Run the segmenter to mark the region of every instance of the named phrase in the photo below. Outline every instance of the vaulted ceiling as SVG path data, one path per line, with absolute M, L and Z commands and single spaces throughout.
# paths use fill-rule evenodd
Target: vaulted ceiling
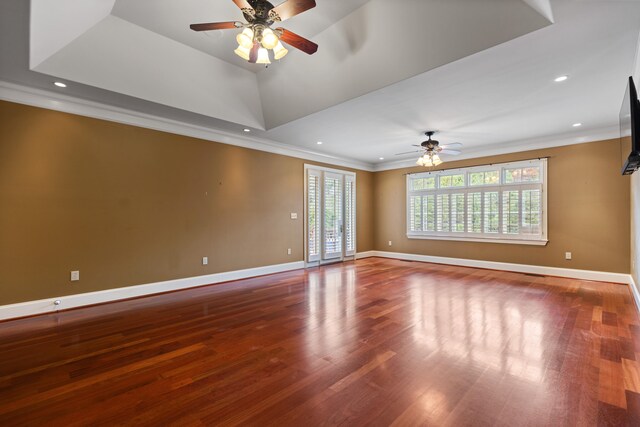
M 241 13 L 231 0 L 80 0 L 32 0 L 29 8 L 20 0 L 5 0 L 0 6 L 0 80 L 52 91 L 52 78 L 69 82 L 66 94 L 242 136 L 244 128 L 250 128 L 257 144 L 271 142 L 301 150 L 372 165 L 399 166 L 412 156 L 394 156 L 421 141 L 424 130 L 440 130 L 440 141 L 464 143 L 465 156 L 521 150 L 539 145 L 558 145 L 614 136 L 626 76 L 632 73 L 640 28 L 640 1 L 587 0 L 317 0 L 318 7 L 282 23 L 284 27 L 315 41 L 321 47 L 313 57 L 292 49 L 288 57 L 267 67 L 247 63 L 234 54 L 236 29 L 198 33 L 189 30 L 190 23 L 241 20 Z M 554 83 L 558 75 L 569 75 L 567 82 Z

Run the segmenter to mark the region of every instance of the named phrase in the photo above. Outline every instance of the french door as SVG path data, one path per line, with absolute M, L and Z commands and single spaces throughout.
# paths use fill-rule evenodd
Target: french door
M 308 165 L 305 165 L 305 243 L 306 262 L 313 265 L 339 261 L 356 256 L 355 211 L 356 207 L 355 198 L 355 174 L 348 172 Z

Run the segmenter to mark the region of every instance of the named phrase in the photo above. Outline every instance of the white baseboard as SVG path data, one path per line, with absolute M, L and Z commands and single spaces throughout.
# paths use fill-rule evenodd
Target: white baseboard
M 201 276 L 140 285 L 72 295 L 51 298 L 8 305 L 0 306 L 0 320 L 16 318 L 35 315 L 84 306 L 143 296 L 229 281 L 300 269 L 304 269 L 304 261 L 260 267 Z M 61 301 L 58 306 L 53 303 L 57 300 Z
M 371 257 L 375 257 L 377 253 L 376 251 L 369 251 L 365 252 L 360 252 L 356 254 L 355 258 L 358 259 L 362 259 Z
M 260 267 L 201 276 L 99 291 L 95 292 L 57 297 L 8 305 L 0 306 L 0 320 L 12 319 L 102 303 L 201 286 L 305 268 L 304 260 L 290 263 Z M 356 260 L 372 257 L 378 257 L 480 268 L 564 277 L 588 280 L 628 284 L 635 299 L 637 307 L 640 308 L 640 291 L 637 287 L 631 275 L 626 274 L 529 265 L 433 256 L 377 251 L 369 251 L 356 254 Z M 53 304 L 57 300 L 61 301 L 59 305 Z
M 508 263 L 445 257 L 400 253 L 377 251 L 371 251 L 356 255 L 358 259 L 369 257 L 378 257 L 443 264 L 499 270 L 523 273 L 546 275 L 596 281 L 631 284 L 631 277 L 629 274 L 584 270 L 542 266 Z
M 637 311 L 640 313 L 640 291 L 638 288 L 637 284 L 634 279 L 632 274 L 630 274 L 629 277 L 629 288 L 635 302 L 635 306 Z

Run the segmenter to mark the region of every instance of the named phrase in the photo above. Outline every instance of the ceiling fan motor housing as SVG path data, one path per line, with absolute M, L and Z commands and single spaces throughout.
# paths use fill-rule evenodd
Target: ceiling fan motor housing
M 249 1 L 253 8 L 252 14 L 253 14 L 252 18 L 249 23 L 256 24 L 261 24 L 266 26 L 270 26 L 275 22 L 281 20 L 277 13 L 273 11 L 274 7 L 269 1 L 263 0 L 258 0 L 254 1 Z
M 433 131 L 428 131 L 424 134 L 428 136 L 428 140 L 421 143 L 421 146 L 426 149 L 430 151 L 432 151 L 437 148 L 438 148 L 440 142 L 436 140 L 432 140 L 431 137 L 437 132 Z

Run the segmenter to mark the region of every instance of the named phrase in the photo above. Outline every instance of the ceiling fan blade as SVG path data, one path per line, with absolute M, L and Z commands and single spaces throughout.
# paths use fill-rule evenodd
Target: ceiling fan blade
M 453 155 L 457 155 L 461 154 L 461 151 L 457 150 L 447 149 L 441 149 L 443 150 L 439 151 L 439 154 Z
M 318 48 L 317 44 L 283 28 L 278 28 L 277 30 L 281 31 L 280 40 L 310 55 L 314 54 Z
M 257 42 L 256 41 L 250 51 L 249 58 L 250 56 L 249 62 L 252 63 L 256 63 L 258 58 L 258 54 L 260 46 L 261 45 Z
M 316 6 L 315 0 L 287 0 L 279 5 L 272 9 L 272 15 L 273 13 L 277 14 L 277 20 L 283 21 L 312 8 Z
M 448 144 L 444 144 L 439 146 L 444 149 L 455 148 L 461 148 L 463 145 L 460 143 L 450 143 Z
M 412 151 L 400 153 L 396 153 L 395 155 L 397 156 L 400 155 L 404 155 L 409 154 L 418 153 L 422 151 L 423 150 L 416 150 Z
M 233 0 L 233 1 L 240 9 L 251 8 L 253 7 L 248 3 L 248 1 L 246 0 Z
M 239 22 L 232 21 L 228 22 L 209 23 L 191 24 L 190 28 L 195 31 L 208 31 L 215 30 L 232 29 L 239 28 L 243 25 Z

